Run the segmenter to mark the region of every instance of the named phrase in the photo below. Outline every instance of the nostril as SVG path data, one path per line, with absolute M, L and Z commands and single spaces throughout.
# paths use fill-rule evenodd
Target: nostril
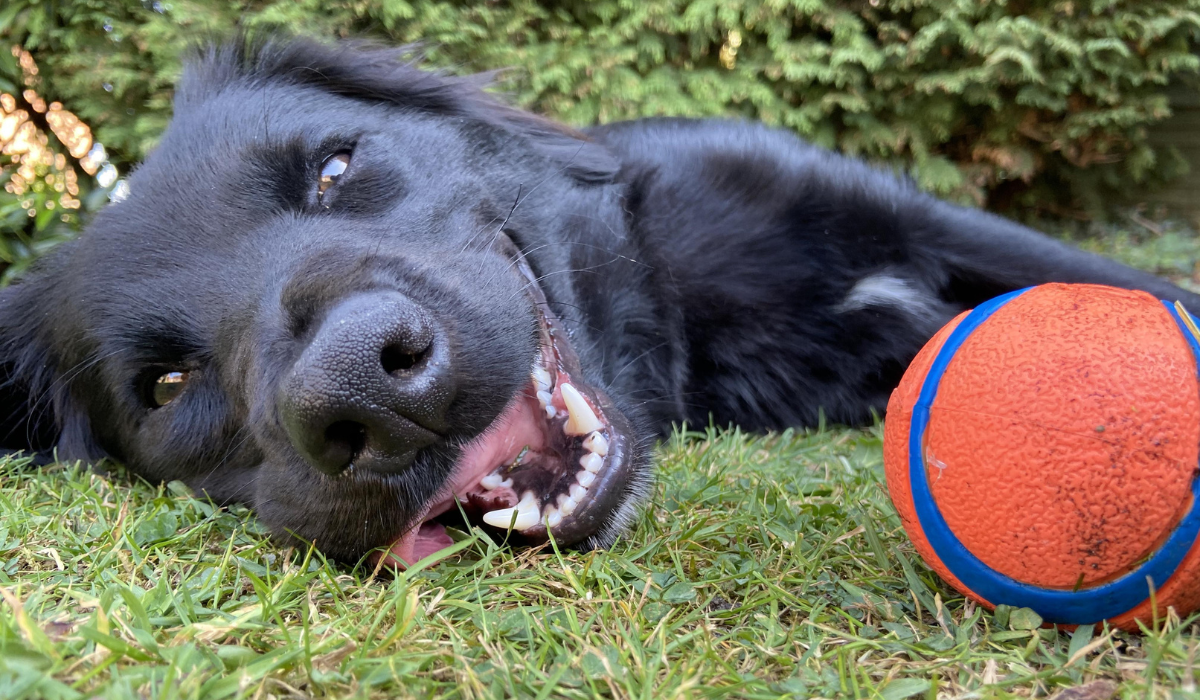
M 342 467 L 349 466 L 362 451 L 365 446 L 367 437 L 366 428 L 363 424 L 352 421 L 337 421 L 325 429 L 326 454 L 341 463 Z
M 383 348 L 380 358 L 384 371 L 390 374 L 410 370 L 422 361 L 428 353 L 429 347 L 414 353 L 409 349 L 397 344 L 392 344 Z

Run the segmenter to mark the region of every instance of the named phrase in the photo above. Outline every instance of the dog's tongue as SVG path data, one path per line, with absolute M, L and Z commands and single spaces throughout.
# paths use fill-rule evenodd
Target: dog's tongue
M 396 564 L 405 567 L 410 566 L 425 557 L 448 547 L 454 543 L 447 533 L 443 525 L 433 521 L 422 522 L 419 527 L 413 528 L 393 544 L 389 552 L 390 558 L 394 559 Z
M 455 544 L 442 525 L 432 519 L 455 507 L 456 500 L 465 500 L 470 494 L 479 490 L 480 479 L 499 465 L 510 461 L 527 446 L 539 446 L 544 437 L 534 424 L 528 400 L 522 395 L 517 395 L 488 430 L 464 448 L 448 484 L 439 495 L 430 501 L 426 510 L 419 516 L 422 522 L 401 535 L 392 545 L 386 555 L 392 564 L 406 568 L 427 556 Z

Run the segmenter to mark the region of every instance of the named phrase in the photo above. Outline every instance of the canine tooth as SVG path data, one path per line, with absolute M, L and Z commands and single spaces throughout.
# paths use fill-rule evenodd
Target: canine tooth
M 582 500 L 587 494 L 587 489 L 578 483 L 573 483 L 569 489 L 569 496 L 577 502 Z
M 602 457 L 607 456 L 608 450 L 608 441 L 600 432 L 593 432 L 583 441 L 582 445 L 587 450 Z
M 587 453 L 580 460 L 580 464 L 586 471 L 594 474 L 599 472 L 603 465 L 604 458 L 598 454 L 592 453 Z
M 520 530 L 527 529 L 537 524 L 540 520 L 540 510 L 534 493 L 530 491 L 525 494 L 515 507 L 496 510 L 485 513 L 483 519 L 485 523 L 501 528 L 508 528 L 511 522 L 513 529 Z M 516 512 L 515 522 L 513 516 Z
M 568 495 L 562 494 L 558 500 L 558 506 L 560 511 L 563 516 L 569 516 L 575 509 L 578 505 L 576 499 Z
M 485 523 L 500 528 L 508 528 L 513 519 L 513 515 L 517 510 L 514 508 L 507 508 L 486 512 L 482 518 Z
M 551 528 L 555 527 L 561 523 L 563 519 L 563 514 L 555 507 L 551 506 L 546 509 L 544 519 L 547 527 Z
M 487 512 L 483 516 L 484 523 L 500 528 L 509 528 L 510 522 L 514 530 L 524 530 L 539 524 L 541 517 L 540 511 L 536 499 L 531 492 L 527 492 L 516 507 Z M 515 522 L 512 516 L 516 513 Z
M 540 391 L 548 391 L 552 384 L 552 380 L 548 371 L 544 368 L 540 366 L 536 366 L 532 372 L 533 379 Z
M 576 481 L 585 488 L 590 487 L 595 480 L 595 475 L 588 471 L 581 471 L 576 474 Z
M 580 393 L 571 385 L 567 383 L 562 383 L 560 389 L 568 414 L 568 419 L 563 428 L 565 434 L 573 436 L 583 435 L 603 428 L 604 424 L 599 420 L 590 406 Z

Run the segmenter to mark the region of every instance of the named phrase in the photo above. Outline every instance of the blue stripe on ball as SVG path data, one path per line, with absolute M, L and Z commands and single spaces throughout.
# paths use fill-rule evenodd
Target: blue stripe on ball
M 930 413 L 943 374 L 958 349 L 970 334 L 1005 304 L 1029 289 L 1023 289 L 990 300 L 970 312 L 950 334 L 930 367 L 913 410 L 909 444 L 910 478 L 914 506 L 925 537 L 949 572 L 971 590 L 991 603 L 1031 608 L 1049 623 L 1087 624 L 1113 618 L 1134 608 L 1148 598 L 1150 585 L 1159 588 L 1172 576 L 1200 533 L 1200 478 L 1192 478 L 1192 505 L 1162 547 L 1141 566 L 1117 579 L 1096 587 L 1075 591 L 1042 588 L 1017 581 L 993 569 L 972 554 L 953 534 L 932 497 L 927 478 L 922 444 Z M 1200 346 L 1170 304 L 1166 305 L 1188 342 L 1200 368 Z

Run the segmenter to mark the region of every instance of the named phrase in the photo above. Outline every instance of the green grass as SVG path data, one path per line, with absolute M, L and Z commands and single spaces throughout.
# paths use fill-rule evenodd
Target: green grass
M 1196 689 L 1200 618 L 1167 617 L 1141 636 L 1110 630 L 1038 629 L 1026 611 L 987 612 L 959 596 L 925 567 L 906 538 L 885 492 L 878 427 L 749 436 L 734 431 L 678 435 L 658 450 L 659 477 L 652 502 L 634 531 L 609 551 L 585 553 L 509 549 L 481 534 L 460 534 L 460 550 L 434 567 L 397 576 L 325 562 L 316 551 L 280 548 L 245 508 L 218 509 L 174 483 L 159 487 L 123 475 L 101 476 L 77 466 L 34 467 L 18 460 L 0 461 L 0 698 L 456 697 L 771 698 L 977 698 L 1040 697 L 1090 682 L 1088 700 L 1106 699 L 1109 681 L 1126 698 L 1200 698 Z M 1086 246 L 1187 283 L 1200 259 L 1200 239 L 1184 228 L 1156 225 L 1159 229 L 1107 227 Z
M 1193 291 L 1200 291 L 1200 235 L 1182 220 L 1157 218 L 1149 220 L 1136 212 L 1129 212 L 1122 221 L 1069 226 L 1061 224 L 1051 227 L 1059 236 L 1086 250 L 1101 254 L 1129 265 L 1167 278 L 1180 285 Z
M 433 568 L 392 577 L 325 562 L 317 552 L 278 547 L 243 508 L 217 509 L 175 484 L 156 486 L 64 466 L 39 469 L 13 460 L 0 465 L 0 696 L 57 698 L 292 697 L 734 697 L 919 698 L 1040 696 L 1095 679 L 1112 679 L 1126 697 L 1196 697 L 1194 663 L 1200 640 L 1192 619 L 1168 618 L 1146 634 L 1038 629 L 1021 613 L 995 615 L 963 600 L 926 569 L 905 537 L 882 485 L 881 428 L 746 436 L 737 432 L 679 435 L 659 450 L 660 477 L 651 506 L 629 537 L 610 550 L 583 554 L 507 549 L 480 536 L 463 536 L 462 549 Z

